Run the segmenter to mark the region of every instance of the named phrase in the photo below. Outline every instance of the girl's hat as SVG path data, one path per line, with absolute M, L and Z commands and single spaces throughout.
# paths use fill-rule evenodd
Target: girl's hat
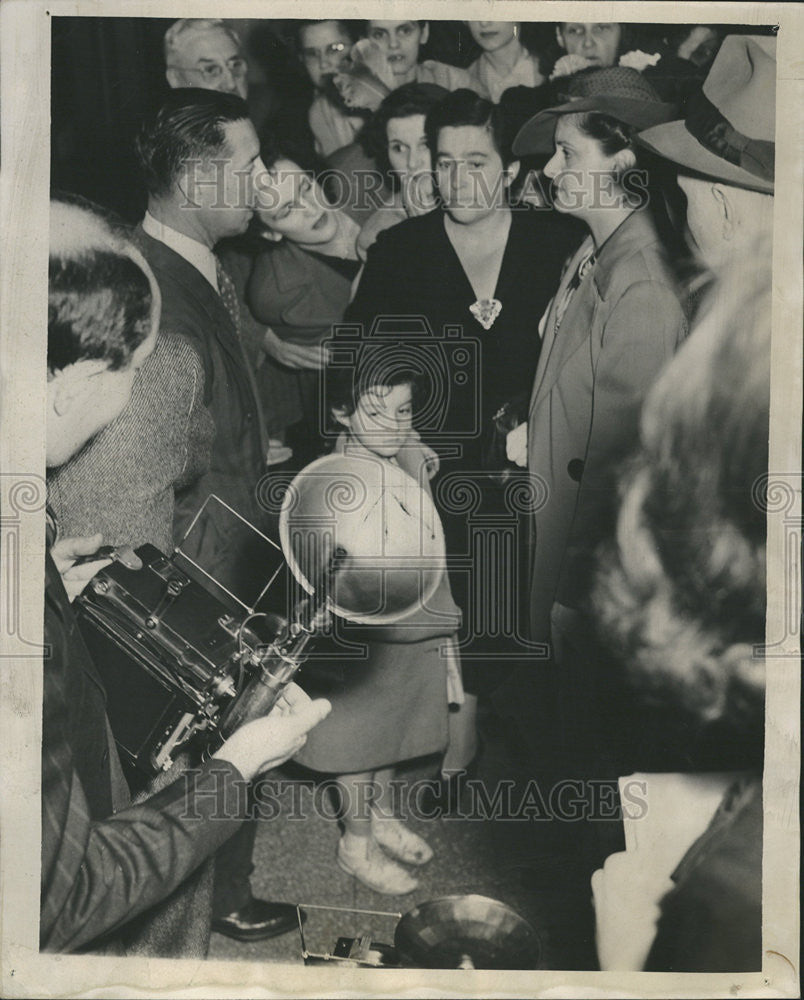
M 690 101 L 686 118 L 651 128 L 637 137 L 637 141 L 647 148 L 693 172 L 716 178 L 728 184 L 767 193 L 774 191 L 775 143 L 775 83 L 776 77 L 775 38 L 760 36 L 730 35 L 725 38 L 703 85 L 702 93 Z
M 623 123 L 639 129 L 645 129 L 672 119 L 677 110 L 675 105 L 663 102 L 651 84 L 636 70 L 620 66 L 595 70 L 583 71 L 572 78 L 568 93 L 569 99 L 566 103 L 544 110 L 529 120 L 519 131 L 514 141 L 513 150 L 516 155 L 543 153 L 552 153 L 555 128 L 558 116 L 587 112 L 595 112 L 608 115 Z

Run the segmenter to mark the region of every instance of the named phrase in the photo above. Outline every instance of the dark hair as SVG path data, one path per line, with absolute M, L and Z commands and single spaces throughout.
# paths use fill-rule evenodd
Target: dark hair
M 634 150 L 633 138 L 641 129 L 631 126 L 607 114 L 591 111 L 586 111 L 573 116 L 573 122 L 582 133 L 598 142 L 606 156 L 612 156 L 625 149 Z
M 359 26 L 360 22 L 335 18 L 325 18 L 321 19 L 301 19 L 292 21 L 292 37 L 297 53 L 301 53 L 301 34 L 304 29 L 311 26 L 332 21 L 338 24 L 343 32 L 354 42 L 357 38 L 359 33 Z
M 358 348 L 356 360 L 353 364 L 330 363 L 325 370 L 326 403 L 330 413 L 335 409 L 343 410 L 347 415 L 354 413 L 360 398 L 371 389 L 378 386 L 387 387 L 410 384 L 414 408 L 418 405 L 422 392 L 423 372 L 411 366 L 409 352 L 401 352 L 392 344 L 373 344 L 367 343 Z
M 50 375 L 83 360 L 105 360 L 113 371 L 126 368 L 135 350 L 149 334 L 151 328 L 152 292 L 149 277 L 127 252 L 125 243 L 114 219 L 110 223 L 102 211 L 87 203 L 73 205 L 76 211 L 84 212 L 95 225 L 95 231 L 84 244 L 78 241 L 69 246 L 50 251 L 49 270 L 47 367 Z M 92 245 L 92 235 L 97 235 L 96 245 Z
M 508 119 L 499 106 L 479 96 L 473 91 L 462 87 L 449 94 L 431 109 L 426 118 L 425 131 L 432 155 L 436 156 L 439 133 L 445 127 L 475 126 L 487 128 L 492 138 L 492 142 L 502 161 L 503 167 L 507 167 L 515 158 L 512 151 L 513 136 L 509 134 Z
M 136 151 L 139 164 L 148 192 L 156 196 L 168 194 L 172 189 L 186 162 L 192 159 L 207 161 L 226 151 L 225 125 L 249 118 L 246 102 L 237 95 L 199 88 L 178 88 L 171 91 L 153 116 L 144 123 L 136 140 Z
M 392 119 L 405 118 L 421 115 L 426 117 L 437 104 L 448 96 L 449 91 L 435 84 L 423 83 L 410 83 L 402 86 L 388 94 L 380 106 L 361 131 L 359 139 L 361 146 L 368 156 L 375 160 L 382 171 L 390 179 L 392 184 L 396 186 L 395 175 L 392 173 L 387 153 L 388 142 L 387 131 L 388 122 Z
M 260 158 L 267 169 L 271 170 L 279 160 L 288 160 L 296 164 L 303 170 L 307 171 L 316 176 L 330 169 L 326 161 L 312 152 L 294 139 L 286 136 L 273 133 L 265 133 L 262 138 L 260 146 Z

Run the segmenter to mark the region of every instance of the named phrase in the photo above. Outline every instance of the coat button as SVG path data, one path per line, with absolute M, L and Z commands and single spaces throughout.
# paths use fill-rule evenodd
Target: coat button
M 584 463 L 582 460 L 575 458 L 568 463 L 567 472 L 570 478 L 574 481 L 580 483 L 584 470 Z

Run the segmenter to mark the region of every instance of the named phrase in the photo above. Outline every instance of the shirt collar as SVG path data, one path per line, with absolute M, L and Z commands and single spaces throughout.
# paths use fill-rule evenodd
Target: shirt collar
M 482 82 L 492 95 L 492 100 L 498 103 L 503 91 L 518 84 L 531 87 L 536 85 L 535 63 L 529 51 L 520 42 L 520 52 L 516 62 L 509 72 L 504 74 L 500 73 L 493 64 L 487 52 L 482 53 L 479 62 L 479 75 Z
M 142 223 L 143 230 L 150 236 L 166 245 L 198 270 L 219 294 L 217 276 L 217 262 L 214 254 L 207 246 L 196 240 L 155 219 L 147 210 Z

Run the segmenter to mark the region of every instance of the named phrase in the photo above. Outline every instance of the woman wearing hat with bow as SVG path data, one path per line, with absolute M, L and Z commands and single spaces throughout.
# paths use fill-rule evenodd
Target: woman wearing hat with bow
M 600 535 L 601 516 L 615 498 L 612 474 L 617 460 L 634 442 L 641 398 L 687 334 L 687 323 L 676 285 L 647 205 L 646 174 L 638 167 L 633 137 L 640 130 L 673 118 L 673 105 L 663 104 L 650 84 L 636 70 L 616 67 L 579 73 L 572 85 L 571 101 L 538 114 L 521 128 L 513 146 L 516 154 L 553 153 L 543 172 L 552 182 L 554 207 L 583 221 L 589 234 L 566 264 L 559 286 L 539 325 L 542 344 L 526 422 L 508 435 L 508 457 L 546 481 L 547 502 L 533 516 L 529 603 L 532 641 L 548 642 L 558 671 L 558 739 L 575 753 L 580 778 L 596 755 L 592 721 L 600 717 L 593 684 L 595 658 L 584 609 L 593 550 Z

